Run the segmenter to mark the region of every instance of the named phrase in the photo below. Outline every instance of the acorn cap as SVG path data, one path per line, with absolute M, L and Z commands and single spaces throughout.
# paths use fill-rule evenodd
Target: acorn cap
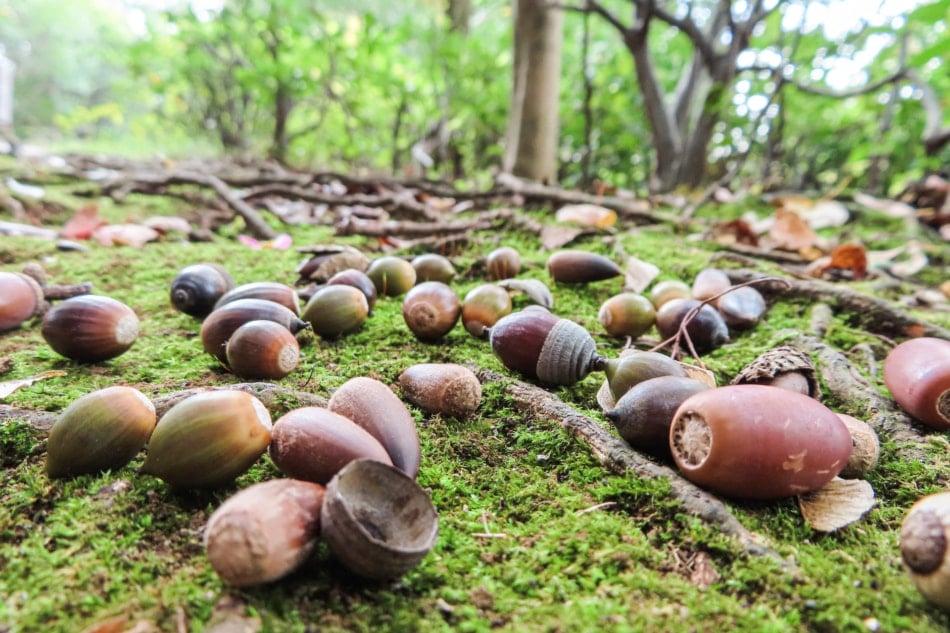
M 815 399 L 820 399 L 820 390 L 816 375 L 815 368 L 809 356 L 803 352 L 791 346 L 780 346 L 764 352 L 742 369 L 730 384 L 768 384 L 803 393 Z M 789 388 L 791 386 L 801 386 L 802 390 Z M 789 376 L 789 374 L 800 374 L 801 381 L 798 376 Z

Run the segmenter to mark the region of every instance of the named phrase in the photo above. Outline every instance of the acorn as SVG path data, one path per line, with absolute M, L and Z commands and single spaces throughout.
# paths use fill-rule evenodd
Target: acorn
M 750 499 L 774 499 L 802 494 L 822 488 L 844 468 L 852 451 L 852 440 L 847 428 L 837 415 L 819 402 L 805 395 L 766 385 L 730 385 L 700 392 L 688 398 L 676 412 L 670 429 L 670 448 L 677 467 L 692 482 L 730 497 Z
M 840 477 L 849 479 L 863 477 L 874 468 L 879 458 L 880 452 L 880 446 L 877 434 L 871 426 L 865 422 L 846 414 L 838 413 L 838 417 L 844 422 L 852 438 L 852 452 L 844 469 L 839 473 Z
M 423 363 L 408 367 L 399 375 L 399 384 L 406 399 L 426 412 L 463 419 L 471 415 L 479 406 L 482 393 L 481 385 L 476 375 L 469 369 L 461 365 L 449 363 Z
M 223 390 L 200 393 L 189 397 L 171 407 L 159 420 L 151 436 L 142 472 L 156 476 L 172 486 L 184 488 L 213 488 L 227 484 L 250 468 L 264 452 L 271 440 L 272 423 L 268 411 L 258 399 L 246 392 Z
M 25 321 L 42 313 L 45 307 L 45 300 L 42 288 L 36 280 L 29 276 L 21 273 L 7 272 L 0 272 L 0 331 L 15 328 Z
M 490 340 L 493 351 L 507 368 L 550 385 L 571 385 L 586 377 L 591 371 L 604 370 L 608 361 L 596 352 L 596 345 L 590 334 L 581 326 L 567 319 L 560 318 L 539 307 L 532 307 L 501 318 L 490 330 Z
M 427 492 L 401 470 L 372 460 L 361 459 L 353 461 L 336 474 L 327 486 L 321 513 L 321 535 L 337 558 L 352 572 L 365 578 L 383 580 L 398 578 L 417 565 L 435 545 L 438 533 L 438 516 Z
M 731 280 L 723 270 L 716 268 L 704 268 L 697 274 L 692 285 L 690 295 L 695 299 L 702 301 L 715 297 L 730 289 L 733 285 Z
M 355 377 L 348 380 L 335 391 L 327 404 L 327 408 L 351 420 L 364 429 L 380 442 L 387 452 L 393 464 L 414 478 L 418 471 L 421 459 L 419 440 L 414 419 L 405 405 L 389 387 L 378 380 L 367 377 Z
M 616 401 L 623 397 L 634 385 L 661 376 L 667 376 L 686 377 L 686 371 L 680 363 L 670 357 L 658 352 L 635 350 L 631 350 L 615 358 L 607 360 L 605 368 L 606 379 L 611 393 Z
M 220 298 L 235 286 L 233 279 L 223 267 L 217 264 L 204 262 L 190 265 L 180 270 L 171 283 L 170 300 L 173 307 L 177 310 L 194 317 L 203 318 L 211 312 Z
M 908 340 L 896 346 L 888 353 L 883 366 L 883 375 L 886 386 L 902 409 L 925 425 L 938 430 L 950 429 L 950 341 L 931 337 L 924 337 Z
M 212 312 L 202 323 L 200 334 L 204 350 L 219 360 L 223 365 L 227 366 L 226 343 L 240 326 L 251 321 L 262 320 L 272 321 L 279 324 L 294 334 L 307 327 L 309 323 L 299 318 L 289 309 L 277 303 L 262 299 L 247 298 L 233 301 Z
M 376 438 L 349 418 L 322 407 L 304 407 L 290 411 L 275 421 L 269 451 L 270 458 L 280 470 L 291 477 L 324 485 L 342 468 L 354 459 L 367 458 L 391 464 L 391 460 L 385 449 Z
M 295 288 L 283 283 L 267 281 L 260 281 L 240 285 L 233 288 L 220 297 L 215 305 L 215 309 L 239 299 L 252 298 L 272 301 L 290 309 L 296 316 L 300 316 L 300 299 Z
M 817 399 L 820 397 L 820 389 L 814 366 L 809 356 L 796 348 L 789 346 L 780 346 L 765 351 L 739 371 L 731 384 L 762 384 L 774 386 L 804 394 Z
M 489 279 L 497 281 L 514 277 L 521 271 L 521 257 L 517 250 L 508 246 L 495 249 L 488 253 L 485 260 L 485 264 Z
M 42 336 L 54 351 L 70 359 L 81 362 L 97 362 L 117 357 L 129 349 L 138 337 L 140 322 L 134 311 L 123 303 L 110 297 L 93 295 L 81 295 L 66 300 L 52 307 L 44 316 L 41 328 Z
M 299 345 L 294 335 L 282 325 L 271 321 L 256 320 L 245 323 L 235 330 L 225 347 L 227 363 L 231 372 L 238 376 L 248 379 L 278 380 L 283 378 L 296 368 L 300 360 Z
M 503 288 L 494 284 L 482 284 L 474 288 L 467 293 L 462 303 L 462 311 L 461 316 L 463 325 L 470 334 L 477 338 L 488 338 L 489 329 L 497 320 L 511 312 L 512 304 L 508 292 Z
M 347 269 L 339 272 L 330 277 L 325 284 L 330 285 L 347 285 L 352 286 L 358 289 L 363 293 L 367 300 L 369 314 L 371 314 L 375 305 L 377 297 L 377 291 L 374 283 L 364 272 L 354 269 Z
M 59 416 L 51 428 L 47 442 L 46 471 L 51 478 L 66 477 L 120 468 L 129 463 L 144 447 L 156 424 L 156 411 L 151 401 L 137 389 L 125 386 L 113 386 L 89 393 L 74 400 Z
M 695 379 L 679 376 L 667 375 L 649 379 L 632 386 L 617 402 L 614 408 L 606 411 L 605 415 L 615 427 L 622 438 L 632 447 L 655 456 L 670 458 L 669 432 L 674 415 L 681 404 L 692 395 L 711 387 Z
M 444 283 L 437 281 L 427 281 L 414 286 L 406 295 L 402 305 L 402 313 L 405 323 L 417 338 L 423 341 L 435 341 L 447 334 L 457 323 L 461 314 L 462 306 L 454 290 Z
M 432 253 L 427 253 L 416 256 L 411 262 L 411 264 L 415 270 L 417 283 L 427 281 L 436 281 L 448 284 L 455 278 L 456 271 L 449 259 L 441 255 Z
M 383 256 L 373 261 L 365 273 L 371 279 L 380 295 L 393 297 L 403 295 L 416 284 L 416 272 L 411 263 L 401 258 L 394 256 Z
M 204 547 L 211 566 L 226 583 L 239 587 L 263 584 L 282 578 L 297 569 L 310 555 L 320 535 L 320 518 L 325 490 L 324 485 L 292 479 L 275 479 L 255 484 L 234 494 L 222 503 L 211 515 L 204 529 Z
M 325 285 L 313 295 L 304 307 L 302 318 L 309 323 L 314 332 L 321 337 L 331 339 L 356 331 L 364 324 L 369 314 L 369 305 L 364 293 L 354 286 L 343 284 Z
M 553 253 L 548 259 L 546 266 L 549 274 L 554 281 L 564 283 L 587 283 L 599 281 L 621 276 L 623 272 L 617 264 L 605 256 L 580 250 L 566 250 Z
M 325 283 L 334 275 L 344 270 L 353 269 L 364 272 L 370 264 L 369 260 L 360 250 L 348 245 L 318 245 L 313 247 L 297 249 L 311 254 L 309 258 L 303 261 L 297 268 L 298 278 L 294 285 L 305 285 L 309 282 Z
M 659 310 L 661 306 L 672 299 L 687 298 L 691 298 L 691 289 L 686 283 L 679 280 L 665 280 L 657 283 L 650 290 L 648 297 L 653 304 L 655 309 Z
M 640 294 L 629 292 L 624 292 L 608 298 L 601 306 L 598 313 L 598 318 L 607 333 L 611 336 L 637 338 L 649 330 L 655 322 L 655 310 L 650 300 Z
M 730 328 L 743 329 L 754 327 L 763 317 L 767 309 L 765 300 L 759 291 L 750 286 L 738 286 L 723 295 L 716 301 L 715 306 L 725 321 Z
M 721 315 L 711 305 L 705 304 L 694 312 L 686 326 L 685 331 L 698 354 L 705 354 L 729 341 L 729 330 Z M 656 314 L 656 328 L 664 340 L 674 336 L 678 331 L 682 322 L 693 310 L 699 306 L 700 302 L 694 299 L 673 299 L 661 305 Z M 686 348 L 685 339 L 680 346 Z
M 900 535 L 900 550 L 903 563 L 912 582 L 917 589 L 927 600 L 944 609 L 950 610 L 950 556 L 948 550 L 950 539 L 950 492 L 940 492 L 923 497 L 913 504 L 907 513 L 902 523 Z

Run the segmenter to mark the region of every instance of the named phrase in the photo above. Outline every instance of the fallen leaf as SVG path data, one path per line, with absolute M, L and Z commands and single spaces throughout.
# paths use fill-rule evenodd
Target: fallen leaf
M 856 281 L 866 278 L 867 272 L 868 262 L 866 249 L 863 245 L 855 243 L 846 243 L 835 247 L 832 251 L 830 257 L 830 261 L 825 265 L 821 271 L 822 275 L 832 270 L 839 271 L 850 271 L 852 279 Z
M 91 236 L 95 241 L 104 246 L 130 246 L 136 248 L 142 248 L 146 243 L 158 239 L 159 234 L 155 229 L 139 224 L 119 224 L 115 225 L 106 225 L 96 229 Z
M 843 479 L 836 477 L 821 489 L 798 497 L 799 506 L 805 520 L 813 529 L 823 532 L 831 532 L 846 526 L 859 520 L 873 507 L 875 495 L 871 486 L 867 481 L 860 479 Z
M 813 246 L 816 242 L 817 236 L 813 229 L 796 213 L 780 207 L 775 213 L 775 222 L 768 233 L 778 249 L 794 251 L 799 251 Z
M 811 198 L 800 194 L 790 193 L 774 194 L 768 198 L 768 202 L 777 208 L 799 213 L 807 212 L 814 207 L 815 201 Z
M 582 235 L 589 234 L 592 232 L 589 228 L 584 228 L 569 226 L 546 225 L 542 228 L 540 236 L 543 249 L 548 250 L 555 250 L 569 244 Z
M 642 260 L 634 256 L 628 257 L 625 269 L 625 277 L 624 290 L 637 293 L 642 293 L 658 275 L 660 271 L 656 265 Z
M 94 203 L 80 207 L 66 223 L 61 232 L 61 236 L 70 239 L 89 239 L 95 230 L 107 224 L 105 220 L 98 215 L 98 205 Z
M 19 389 L 33 384 L 42 380 L 57 377 L 66 376 L 68 372 L 61 370 L 50 370 L 33 376 L 28 378 L 0 382 L 0 400 L 4 399 Z
M 912 206 L 903 202 L 889 199 L 880 199 L 870 195 L 860 192 L 856 192 L 853 196 L 855 202 L 869 209 L 880 212 L 890 217 L 903 218 L 911 218 L 915 216 L 916 212 Z
M 85 633 L 121 633 L 125 630 L 125 626 L 128 620 L 127 616 L 121 615 L 112 617 L 92 625 L 82 631 Z
M 610 227 L 614 225 L 617 219 L 617 215 L 615 211 L 599 205 L 591 204 L 574 204 L 561 207 L 555 214 L 555 221 L 574 224 L 585 227 L 591 227 L 600 229 Z
M 239 234 L 237 239 L 243 244 L 255 250 L 285 250 L 292 245 L 292 239 L 287 233 L 282 233 L 271 240 L 260 241 L 248 235 Z
M 723 245 L 734 244 L 742 244 L 754 247 L 758 247 L 759 243 L 758 236 L 751 226 L 746 220 L 740 219 L 736 219 L 731 221 L 717 224 L 713 231 L 713 240 L 718 243 Z
M 144 220 L 142 224 L 162 234 L 172 233 L 170 232 L 188 233 L 191 229 L 191 225 L 183 218 L 175 216 L 154 216 Z

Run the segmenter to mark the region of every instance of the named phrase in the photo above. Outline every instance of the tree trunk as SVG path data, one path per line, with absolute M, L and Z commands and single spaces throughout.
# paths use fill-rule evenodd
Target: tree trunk
M 514 80 L 504 165 L 504 171 L 523 178 L 549 183 L 556 181 L 558 135 L 559 128 L 558 114 L 563 32 L 563 11 L 549 8 L 544 0 L 516 0 L 514 51 Z
M 458 32 L 464 35 L 468 33 L 470 20 L 472 9 L 472 4 L 471 0 L 448 0 L 447 13 L 450 23 L 450 30 Z

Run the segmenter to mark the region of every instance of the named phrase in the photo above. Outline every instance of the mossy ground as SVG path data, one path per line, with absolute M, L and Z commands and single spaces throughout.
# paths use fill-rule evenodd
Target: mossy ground
M 77 631 L 114 616 L 151 620 L 161 630 L 172 630 L 183 617 L 192 632 L 206 628 L 224 597 L 238 597 L 246 615 L 259 617 L 264 631 L 799 631 L 944 631 L 950 619 L 919 596 L 899 564 L 898 532 L 905 511 L 919 496 L 945 488 L 950 467 L 945 436 L 935 433 L 928 461 L 907 462 L 885 437 L 881 462 L 869 477 L 879 501 L 865 520 L 830 535 L 806 527 L 793 500 L 762 504 L 730 503 L 738 519 L 798 565 L 798 575 L 787 574 L 774 560 L 744 556 L 732 541 L 686 513 L 668 497 L 666 483 L 612 475 L 585 448 L 551 421 L 530 421 L 513 408 L 499 385 L 487 385 L 478 416 L 462 421 L 415 413 L 424 454 L 418 481 L 430 491 L 441 518 L 439 543 L 421 565 L 394 584 L 370 584 L 346 573 L 321 545 L 305 567 L 285 580 L 257 589 L 237 590 L 224 586 L 209 566 L 201 546 L 201 529 L 214 508 L 237 489 L 280 474 L 266 457 L 227 489 L 198 493 L 174 492 L 160 481 L 138 472 L 143 457 L 116 472 L 52 481 L 44 474 L 44 440 L 24 422 L 0 424 L 0 631 Z M 57 412 L 81 394 L 114 384 L 131 384 L 153 397 L 194 386 L 238 382 L 201 351 L 198 321 L 170 309 L 167 288 L 178 269 L 191 262 L 214 261 L 225 264 L 239 283 L 260 280 L 293 281 L 300 255 L 294 251 L 253 251 L 232 239 L 241 227 L 236 223 L 207 245 L 165 241 L 141 249 L 92 247 L 88 253 L 58 253 L 50 241 L 0 237 L 0 270 L 17 270 L 27 261 L 41 261 L 53 282 L 94 281 L 95 291 L 128 303 L 142 319 L 142 335 L 129 352 L 108 362 L 86 366 L 62 359 L 45 344 L 35 322 L 0 336 L 0 353 L 14 362 L 2 379 L 24 378 L 55 368 L 68 375 L 39 382 L 8 397 L 5 404 Z M 327 396 L 350 376 L 369 375 L 393 385 L 401 369 L 420 361 L 454 361 L 504 371 L 486 343 L 472 338 L 459 326 L 437 345 L 416 342 L 402 322 L 399 299 L 382 299 L 362 331 L 333 342 L 307 339 L 301 366 L 279 384 Z M 592 237 L 578 247 L 612 254 L 614 246 L 660 266 L 663 278 L 691 279 L 707 262 L 713 248 L 657 228 L 618 231 L 613 245 Z M 723 383 L 756 354 L 779 343 L 790 329 L 806 330 L 809 306 L 802 301 L 775 301 L 766 322 L 703 359 Z M 522 276 L 548 280 L 536 236 L 484 233 L 454 259 L 461 276 L 453 285 L 461 296 L 481 281 L 477 259 L 499 243 L 517 247 L 527 262 Z M 598 333 L 597 306 L 620 288 L 617 281 L 581 287 L 555 287 L 555 311 Z M 100 200 L 102 215 L 115 220 L 179 211 L 169 201 L 133 196 L 121 207 Z M 829 341 L 846 350 L 860 341 L 883 353 L 882 341 L 862 330 L 855 314 L 836 314 Z M 557 394 L 588 415 L 604 421 L 593 399 L 601 377 L 592 376 Z M 297 246 L 332 241 L 329 229 L 296 226 L 290 230 Z M 604 355 L 616 354 L 622 343 L 595 335 Z M 872 238 L 883 235 L 888 221 L 875 219 Z M 694 576 L 712 568 L 711 585 Z M 351 243 L 371 251 L 374 243 L 353 239 Z

